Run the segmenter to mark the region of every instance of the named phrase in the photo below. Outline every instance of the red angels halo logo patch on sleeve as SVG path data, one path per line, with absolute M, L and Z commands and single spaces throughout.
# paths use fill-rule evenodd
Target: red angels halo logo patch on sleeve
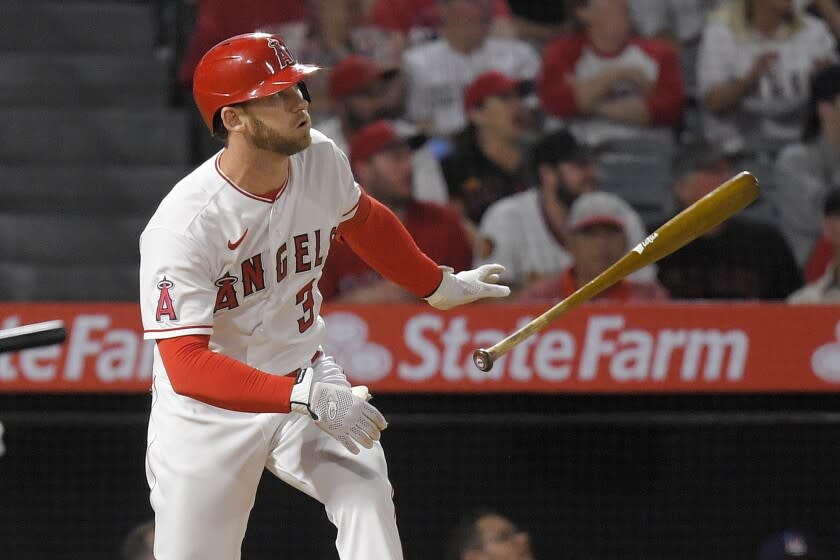
M 159 299 L 157 304 L 156 315 L 156 319 L 159 323 L 165 315 L 170 320 L 177 320 L 177 318 L 172 298 L 169 290 L 174 286 L 173 282 L 164 276 L 162 280 L 158 282 L 157 287 L 160 291 Z

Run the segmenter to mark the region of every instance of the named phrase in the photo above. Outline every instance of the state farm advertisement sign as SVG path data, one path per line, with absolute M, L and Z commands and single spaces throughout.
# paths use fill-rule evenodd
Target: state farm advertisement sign
M 781 304 L 675 304 L 607 306 L 591 305 L 573 312 L 527 340 L 499 359 L 489 373 L 480 372 L 471 362 L 474 349 L 490 346 L 543 311 L 544 307 L 493 304 L 439 312 L 423 305 L 332 306 L 323 311 L 327 326 L 324 349 L 335 356 L 353 382 L 366 384 L 377 392 L 572 392 L 605 393 L 679 392 L 831 392 L 840 389 L 840 306 L 791 307 Z M 143 341 L 137 306 L 129 304 L 0 304 L 0 329 L 52 319 L 63 319 L 68 327 L 68 341 L 62 345 L 0 355 L 0 391 L 77 391 L 118 392 L 147 391 L 151 381 L 152 342 Z

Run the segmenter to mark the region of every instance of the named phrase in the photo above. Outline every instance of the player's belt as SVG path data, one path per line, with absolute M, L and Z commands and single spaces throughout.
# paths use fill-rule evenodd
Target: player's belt
M 323 356 L 323 352 L 321 350 L 317 350 L 313 355 L 310 361 L 313 366 L 317 360 Z M 302 367 L 295 370 L 284 375 L 287 377 L 297 377 L 301 371 Z

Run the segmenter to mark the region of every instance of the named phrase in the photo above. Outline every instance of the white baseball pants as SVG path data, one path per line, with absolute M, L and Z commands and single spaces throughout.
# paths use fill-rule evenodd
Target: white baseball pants
M 355 456 L 316 426 L 310 418 L 298 414 L 242 413 L 217 408 L 175 393 L 166 378 L 155 376 L 148 434 L 146 470 L 156 525 L 154 551 L 156 560 L 240 560 L 242 542 L 260 478 L 265 468 L 287 483 L 323 503 L 329 520 L 338 528 L 336 546 L 341 560 L 403 560 L 384 452 L 379 443 Z M 313 366 L 317 380 L 349 385 L 340 369 L 330 357 L 322 357 Z

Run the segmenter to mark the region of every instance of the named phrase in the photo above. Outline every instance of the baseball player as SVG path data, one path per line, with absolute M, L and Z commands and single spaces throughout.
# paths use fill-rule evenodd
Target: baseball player
M 367 388 L 351 388 L 340 366 L 319 347 L 324 328 L 317 285 L 333 239 L 338 236 L 381 274 L 442 310 L 482 298 L 507 296 L 509 288 L 495 284 L 503 268 L 494 264 L 455 274 L 437 265 L 421 252 L 396 217 L 355 183 L 346 156 L 327 138 L 311 128 L 304 79 L 319 68 L 297 62 L 279 37 L 259 33 L 236 36 L 215 46 L 200 61 L 194 73 L 194 97 L 207 127 L 225 142 L 226 147 L 179 182 L 165 198 L 141 235 L 140 295 L 145 337 L 156 340 L 146 468 L 156 523 L 155 556 L 158 560 L 238 560 L 246 525 L 263 468 L 324 504 L 329 520 L 337 526 L 337 548 L 341 559 L 402 559 L 384 453 L 378 441 L 387 424 L 381 413 L 367 402 Z

